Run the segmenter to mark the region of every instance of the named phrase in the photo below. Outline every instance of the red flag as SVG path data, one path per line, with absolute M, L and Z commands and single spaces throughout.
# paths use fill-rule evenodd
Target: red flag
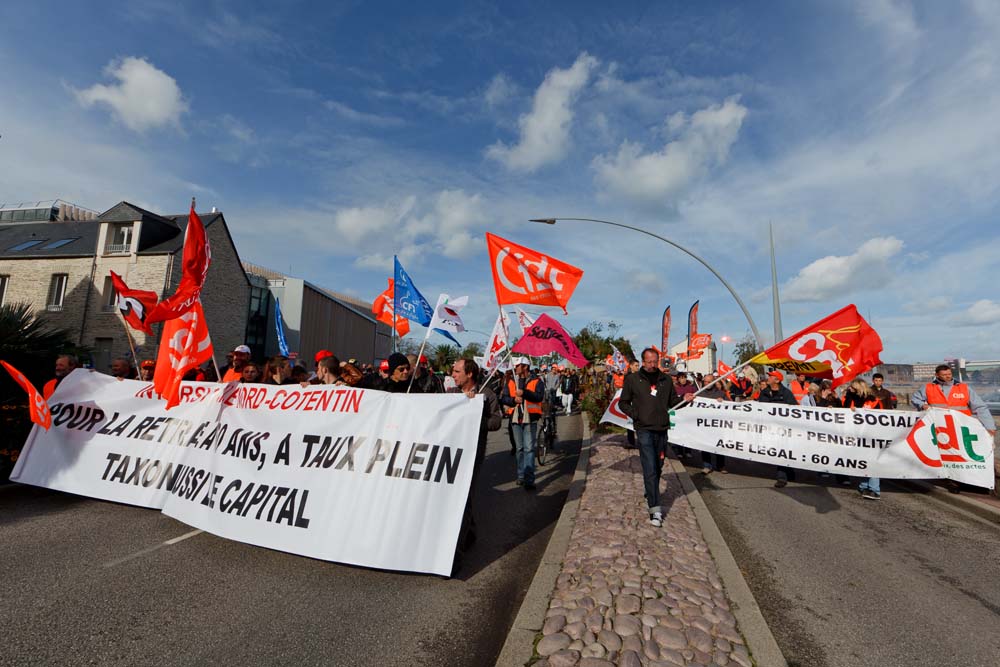
M 157 304 L 158 298 L 156 292 L 141 290 L 133 290 L 128 287 L 120 276 L 111 270 L 110 274 L 115 292 L 117 296 L 116 303 L 121 315 L 132 328 L 142 331 L 148 334 L 153 334 L 146 321 L 147 316 Z
M 198 300 L 207 275 L 211 259 L 210 245 L 201 220 L 194 209 L 194 202 L 192 201 L 185 237 L 182 264 L 182 277 L 175 293 L 157 304 L 146 317 L 146 326 L 179 317 L 186 313 Z
M 512 349 L 512 352 L 526 354 L 530 356 L 544 356 L 549 353 L 555 352 L 577 367 L 582 368 L 586 366 L 588 362 L 575 344 L 572 338 L 558 322 L 546 314 L 541 314 L 535 322 Z
M 408 334 L 410 330 L 409 320 L 402 316 L 396 316 L 394 324 L 394 278 L 388 278 L 388 288 L 375 299 L 372 307 L 372 311 L 378 321 L 395 328 L 397 335 L 401 338 Z
M 731 372 L 732 368 L 726 364 L 720 359 L 717 363 L 717 368 L 719 376 L 725 375 Z
M 167 410 L 180 403 L 179 391 L 184 375 L 212 358 L 213 348 L 201 303 L 197 300 L 189 309 L 178 316 L 166 322 L 161 339 L 156 368 L 154 374 L 154 388 L 161 398 L 167 401 Z
M 847 383 L 860 374 L 882 363 L 879 355 L 883 348 L 882 341 L 877 333 L 859 314 L 853 303 L 808 327 L 754 357 L 750 362 L 770 365 L 779 369 L 821 378 L 830 378 L 834 387 Z
M 526 304 L 558 306 L 564 310 L 583 274 L 583 270 L 560 261 L 534 250 L 513 243 L 487 232 L 486 238 L 498 304 Z
M 711 345 L 712 338 L 712 334 L 696 334 L 690 339 L 689 348 L 692 353 L 705 349 Z
M 4 361 L 0 361 L 0 365 L 4 367 L 15 381 L 23 388 L 28 395 L 29 401 L 30 420 L 47 431 L 51 425 L 51 415 L 48 404 L 44 398 L 37 390 L 31 382 L 19 371 L 11 365 Z

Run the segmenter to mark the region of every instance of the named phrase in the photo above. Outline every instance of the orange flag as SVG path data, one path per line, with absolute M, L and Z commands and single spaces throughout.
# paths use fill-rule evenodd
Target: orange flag
M 378 321 L 395 328 L 397 335 L 401 338 L 408 334 L 410 330 L 409 320 L 402 316 L 398 316 L 394 318 L 394 278 L 388 278 L 388 288 L 375 299 L 372 307 L 372 311 Z
M 726 364 L 720 359 L 717 363 L 717 368 L 719 376 L 725 375 L 731 372 L 732 368 Z
M 583 274 L 583 270 L 560 261 L 534 250 L 513 243 L 487 232 L 486 238 L 498 304 L 530 304 L 546 306 L 559 306 L 564 310 Z
M 832 379 L 833 388 L 849 382 L 856 376 L 882 363 L 880 357 L 883 346 L 879 335 L 859 314 L 853 303 L 775 345 L 749 361 L 753 363 L 770 365 L 781 370 L 804 374 L 815 377 Z
M 167 409 L 178 405 L 180 401 L 179 391 L 184 375 L 212 358 L 213 348 L 203 310 L 200 301 L 196 301 L 190 308 L 179 316 L 166 322 L 163 330 L 154 377 L 154 388 L 161 398 L 167 401 Z
M 0 365 L 4 367 L 15 381 L 23 388 L 28 395 L 29 399 L 29 408 L 31 421 L 46 430 L 50 429 L 51 423 L 51 414 L 47 402 L 30 381 L 19 371 L 11 365 L 4 361 L 0 361 Z

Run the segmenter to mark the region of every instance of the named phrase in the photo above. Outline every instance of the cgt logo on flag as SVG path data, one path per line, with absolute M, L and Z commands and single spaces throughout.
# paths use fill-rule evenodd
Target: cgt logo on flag
M 905 439 L 913 452 L 922 463 L 933 468 L 979 466 L 975 464 L 985 464 L 986 457 L 976 453 L 976 445 L 981 439 L 969 426 L 957 424 L 955 414 L 944 411 L 935 411 L 917 422 Z M 992 443 L 980 443 L 981 446 L 991 447 Z
M 523 303 L 542 305 L 558 306 L 564 309 L 583 274 L 582 270 L 524 246 L 520 246 L 488 232 L 486 238 L 499 305 Z

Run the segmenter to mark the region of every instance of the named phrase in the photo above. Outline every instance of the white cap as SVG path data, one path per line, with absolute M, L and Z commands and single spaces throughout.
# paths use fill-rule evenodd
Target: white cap
M 236 347 L 233 351 L 235 353 L 240 353 L 251 354 L 251 350 L 249 346 L 244 344 Z
M 530 362 L 528 358 L 524 357 L 517 357 L 513 358 L 511 363 L 515 366 L 523 364 L 530 366 Z

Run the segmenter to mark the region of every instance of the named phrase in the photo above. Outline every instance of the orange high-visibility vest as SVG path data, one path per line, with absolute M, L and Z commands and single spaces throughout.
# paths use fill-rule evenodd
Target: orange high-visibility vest
M 617 373 L 613 377 L 613 384 L 616 389 L 620 389 L 623 387 L 624 375 L 625 374 Z
M 955 410 L 970 416 L 973 414 L 970 406 L 970 391 L 968 386 L 964 383 L 957 383 L 952 386 L 947 397 L 945 395 L 940 385 L 933 383 L 928 383 L 925 388 L 927 404 L 931 407 L 950 409 Z
M 801 403 L 803 398 L 809 393 L 808 388 L 809 382 L 801 384 L 796 380 L 790 383 L 790 389 L 794 396 L 797 403 Z
M 542 403 L 535 403 L 525 400 L 524 405 L 528 413 L 541 415 L 543 411 L 542 410 Z M 525 388 L 532 391 L 536 391 L 539 380 L 537 378 L 529 380 L 525 383 Z M 511 379 L 508 383 L 508 390 L 511 397 L 515 397 L 517 388 L 515 379 Z M 513 408 L 510 408 L 510 412 L 507 414 L 513 414 Z
M 883 409 L 884 407 L 880 399 L 875 398 L 873 399 L 866 400 L 863 407 L 870 409 Z

